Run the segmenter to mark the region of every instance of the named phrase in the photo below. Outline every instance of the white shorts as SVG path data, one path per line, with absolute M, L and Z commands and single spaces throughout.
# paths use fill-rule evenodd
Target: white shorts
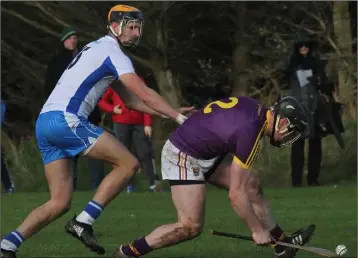
M 214 158 L 209 160 L 205 160 L 197 159 L 188 155 L 181 151 L 177 148 L 168 140 L 167 140 L 162 150 L 161 161 L 162 180 L 186 180 L 205 181 L 205 174 L 214 166 L 216 161 L 219 157 Z

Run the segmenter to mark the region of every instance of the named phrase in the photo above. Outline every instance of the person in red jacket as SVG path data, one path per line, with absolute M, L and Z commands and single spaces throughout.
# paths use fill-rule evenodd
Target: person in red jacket
M 104 94 L 100 101 L 98 103 L 99 108 L 103 111 L 112 115 L 113 128 L 116 136 L 125 146 L 135 154 L 141 165 L 143 171 L 149 180 L 149 191 L 157 191 L 156 176 L 154 171 L 153 156 L 153 151 L 151 139 L 152 133 L 152 119 L 151 115 L 127 108 L 118 94 L 110 87 Z M 127 186 L 127 192 L 134 192 L 134 176 Z

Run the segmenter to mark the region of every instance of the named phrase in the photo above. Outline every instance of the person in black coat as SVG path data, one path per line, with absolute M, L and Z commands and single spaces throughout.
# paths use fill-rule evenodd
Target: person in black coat
M 291 154 L 291 170 L 292 186 L 297 187 L 302 186 L 302 178 L 304 166 L 304 151 L 305 141 L 307 138 L 309 143 L 308 152 L 308 168 L 307 183 L 311 186 L 316 186 L 320 185 L 318 179 L 320 172 L 322 157 L 322 139 L 327 133 L 327 126 L 322 112 L 321 93 L 331 97 L 333 93 L 333 85 L 329 84 L 324 70 L 325 64 L 320 58 L 317 49 L 317 43 L 313 40 L 306 33 L 301 33 L 294 43 L 294 48 L 287 68 L 285 71 L 285 77 L 288 82 L 290 94 L 297 97 L 301 101 L 307 112 L 309 124 L 308 129 L 304 135 L 292 145 Z
M 78 38 L 77 33 L 75 29 L 71 27 L 64 29 L 61 34 L 60 39 L 62 44 L 61 49 L 49 62 L 47 68 L 45 87 L 45 98 L 47 99 L 52 92 L 63 73 L 68 66 L 76 55 L 82 50 L 78 43 Z M 96 189 L 104 177 L 104 165 L 102 161 L 92 159 L 88 158 L 88 168 L 90 171 L 90 180 L 92 189 Z M 102 119 L 100 109 L 96 106 L 95 108 L 88 118 L 91 123 L 98 126 Z M 76 190 L 77 186 L 77 166 L 78 156 L 74 159 L 73 180 L 73 189 Z
M 55 87 L 62 74 L 67 67 L 73 59 L 81 49 L 78 44 L 78 38 L 76 30 L 72 28 L 66 28 L 62 31 L 60 39 L 62 44 L 61 49 L 49 62 L 47 68 L 45 87 L 45 91 L 46 99 L 50 95 L 52 91 Z

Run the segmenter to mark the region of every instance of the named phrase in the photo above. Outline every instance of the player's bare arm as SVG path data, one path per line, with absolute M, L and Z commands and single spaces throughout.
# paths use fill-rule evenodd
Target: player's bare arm
M 230 179 L 229 197 L 233 208 L 236 213 L 243 219 L 250 229 L 252 233 L 254 239 L 257 244 L 269 244 L 272 240 L 269 231 L 265 229 L 256 215 L 253 209 L 249 196 L 249 192 L 253 190 L 249 188 L 253 185 L 249 182 L 252 180 L 252 176 L 249 170 L 243 168 L 234 160 L 232 163 L 230 171 Z
M 122 98 L 127 107 L 127 108 L 136 110 L 145 113 L 152 115 L 163 116 L 162 114 L 154 110 L 147 105 L 134 93 L 127 88 L 118 83 L 114 83 L 112 87 Z M 181 114 L 187 114 L 189 115 L 196 111 L 194 107 L 182 107 L 176 110 Z
M 257 175 L 254 174 L 254 172 L 249 172 L 253 174 L 252 175 L 248 183 L 249 184 L 249 188 L 248 195 L 252 205 L 253 209 L 261 224 L 266 229 L 271 231 L 277 224 L 277 222 L 274 217 L 272 213 L 268 202 L 265 198 L 263 192 L 263 188 L 259 179 Z
M 144 82 L 134 73 L 127 73 L 120 76 L 120 79 L 125 86 L 131 91 L 135 93 L 143 102 L 151 108 L 159 113 L 171 118 L 176 121 L 180 124 L 185 121 L 186 117 L 172 107 L 157 93 L 153 90 L 146 86 Z M 190 107 L 188 111 L 191 111 Z
M 158 112 L 157 112 L 144 103 L 136 94 L 130 91 L 127 87 L 123 87 L 122 85 L 118 83 L 113 83 L 112 87 L 121 97 L 127 108 L 136 110 L 141 112 L 150 114 L 151 115 L 155 115 L 160 116 L 162 115 Z
M 256 215 L 262 226 L 266 229 L 270 230 L 274 228 L 277 223 L 270 209 L 269 203 L 265 198 L 263 192 L 263 188 L 257 175 L 252 171 L 250 171 L 250 177 L 248 183 L 248 188 L 247 192 L 253 209 Z M 210 176 L 209 181 L 212 184 L 220 188 L 229 190 L 231 181 L 230 177 L 231 163 L 233 159 L 232 154 L 228 154 L 220 163 L 214 173 Z
M 234 160 L 231 165 L 230 174 L 229 196 L 232 206 L 234 210 L 246 223 L 252 232 L 256 232 L 264 230 L 255 214 L 253 210 L 249 199 L 248 192 L 249 181 L 251 176 L 249 171 L 240 167 Z

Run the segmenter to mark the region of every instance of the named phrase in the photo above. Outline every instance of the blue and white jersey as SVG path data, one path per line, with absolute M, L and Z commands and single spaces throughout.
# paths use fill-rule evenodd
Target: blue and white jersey
M 122 74 L 131 73 L 135 73 L 131 60 L 125 55 L 119 46 L 117 40 L 107 35 L 86 45 L 83 49 L 73 60 L 61 76 L 56 86 L 41 110 L 41 114 L 52 111 L 60 111 L 87 118 L 94 108 L 99 100 L 112 82 L 118 79 Z

